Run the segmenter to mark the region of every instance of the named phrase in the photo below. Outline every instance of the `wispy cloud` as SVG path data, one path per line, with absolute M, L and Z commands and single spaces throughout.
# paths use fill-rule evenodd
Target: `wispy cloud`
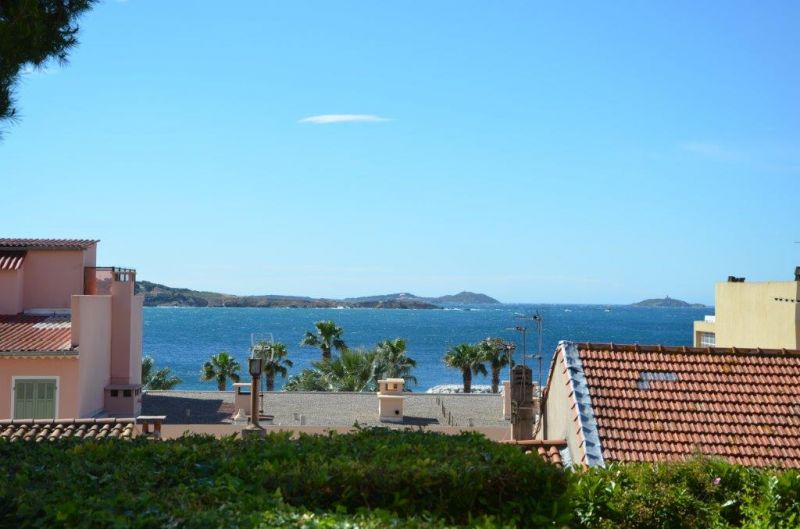
M 388 118 L 369 114 L 324 114 L 309 116 L 298 121 L 301 123 L 326 124 L 354 122 L 380 122 L 389 121 Z
M 703 141 L 692 141 L 680 144 L 680 149 L 693 154 L 721 161 L 734 161 L 742 159 L 741 153 L 736 152 L 718 143 Z

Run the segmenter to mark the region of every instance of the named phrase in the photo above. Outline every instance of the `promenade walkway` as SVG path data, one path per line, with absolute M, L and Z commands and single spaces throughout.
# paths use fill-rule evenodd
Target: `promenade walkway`
M 378 400 L 375 393 L 279 392 L 264 394 L 264 412 L 275 417 L 269 428 L 303 431 L 348 430 L 357 423 L 362 426 L 387 426 L 377 420 Z M 408 393 L 404 405 L 405 422 L 399 427 L 420 427 L 440 431 L 479 430 L 497 438 L 508 428 L 508 422 L 502 419 L 502 396 L 489 394 L 440 394 Z M 166 415 L 165 427 L 167 432 L 195 431 L 213 433 L 230 433 L 236 430 L 230 419 L 234 411 L 234 392 L 204 391 L 148 391 L 143 396 L 142 415 Z

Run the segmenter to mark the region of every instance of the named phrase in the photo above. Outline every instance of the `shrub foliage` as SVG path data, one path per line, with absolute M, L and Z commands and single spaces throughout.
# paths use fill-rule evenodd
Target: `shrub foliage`
M 139 526 L 236 527 L 335 527 L 350 514 L 361 521 L 349 527 L 388 527 L 395 526 L 443 527 L 447 524 L 477 524 L 489 527 L 563 525 L 569 517 L 569 475 L 542 461 L 520 453 L 515 447 L 496 444 L 474 433 L 449 436 L 427 432 L 372 429 L 341 435 L 291 437 L 284 433 L 270 433 L 265 441 L 189 436 L 172 441 L 156 442 L 143 439 L 126 442 L 110 440 L 93 442 L 63 441 L 38 443 L 0 442 L 0 527 L 36 526 L 51 527 Z
M 601 468 L 571 472 L 558 469 L 511 446 L 496 444 L 475 433 L 449 436 L 428 432 L 367 429 L 348 434 L 291 437 L 288 433 L 270 433 L 265 441 L 190 435 L 174 441 L 154 442 L 148 439 L 28 443 L 0 441 L 0 527 L 232 527 L 377 529 L 392 528 L 442 529 L 459 525 L 492 529 L 517 527 L 630 528 L 676 529 L 689 528 L 800 528 L 800 473 L 792 470 L 757 470 L 700 457 L 683 463 L 644 464 L 614 464 Z
M 800 475 L 797 471 L 761 470 L 735 465 L 719 460 L 698 457 L 685 462 L 652 464 L 647 463 L 627 464 L 616 464 L 573 474 L 574 528 L 639 528 L 643 529 L 722 528 L 795 528 L 800 526 Z

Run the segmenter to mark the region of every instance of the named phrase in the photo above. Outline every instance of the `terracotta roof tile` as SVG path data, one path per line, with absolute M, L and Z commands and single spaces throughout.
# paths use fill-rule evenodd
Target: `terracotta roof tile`
M 510 444 L 518 446 L 522 449 L 524 453 L 531 454 L 535 454 L 542 458 L 546 461 L 560 467 L 564 466 L 560 451 L 566 449 L 567 445 L 567 440 L 546 440 L 537 439 L 531 440 L 514 441 L 512 440 L 500 441 L 504 444 Z
M 800 385 L 800 351 L 672 347 L 582 343 L 577 348 L 590 396 L 604 459 L 608 461 L 649 461 L 681 459 L 699 453 L 720 457 L 752 466 L 774 466 L 800 468 L 800 396 L 795 391 Z
M 96 439 L 114 438 L 119 439 L 132 439 L 135 435 L 135 419 L 109 419 L 25 420 L 0 420 L 0 441 L 28 441 L 41 442 L 67 438 Z
M 0 270 L 18 270 L 22 267 L 26 253 L 25 251 L 0 251 Z
M 75 354 L 71 344 L 71 323 L 69 317 L 55 316 L 43 316 L 21 315 L 8 316 L 0 315 L 0 356 L 8 356 L 3 353 L 46 353 Z
M 96 244 L 99 240 L 81 239 L 36 239 L 14 238 L 0 238 L 0 248 L 25 249 L 52 249 L 75 250 L 85 250 Z

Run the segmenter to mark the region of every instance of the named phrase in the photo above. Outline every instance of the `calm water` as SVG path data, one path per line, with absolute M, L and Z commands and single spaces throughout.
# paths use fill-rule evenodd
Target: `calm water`
M 544 374 L 559 340 L 676 345 L 692 345 L 692 322 L 713 313 L 713 308 L 695 309 L 637 308 L 621 306 L 577 305 L 504 305 L 487 307 L 437 310 L 344 309 L 184 308 L 144 308 L 144 354 L 154 357 L 159 367 L 169 366 L 183 380 L 182 389 L 215 389 L 213 383 L 199 382 L 200 365 L 211 355 L 226 350 L 238 358 L 245 372 L 251 333 L 271 333 L 276 341 L 287 343 L 294 366 L 290 373 L 298 372 L 320 357 L 319 349 L 298 346 L 305 330 L 312 330 L 314 321 L 331 319 L 344 328 L 344 338 L 349 347 L 370 346 L 383 339 L 401 337 L 407 340 L 408 354 L 418 362 L 415 374 L 418 379 L 417 392 L 439 384 L 460 383 L 460 372 L 444 367 L 442 356 L 449 347 L 464 342 L 475 342 L 488 336 L 498 336 L 518 342 L 516 358 L 519 362 L 521 347 L 520 334 L 507 329 L 525 323 L 515 318 L 517 314 L 539 310 L 544 320 L 543 342 Z M 531 355 L 537 350 L 533 322 L 528 322 L 528 350 Z M 477 377 L 473 382 L 479 384 L 490 382 L 484 377 Z M 534 378 L 538 377 L 538 366 L 533 362 Z

